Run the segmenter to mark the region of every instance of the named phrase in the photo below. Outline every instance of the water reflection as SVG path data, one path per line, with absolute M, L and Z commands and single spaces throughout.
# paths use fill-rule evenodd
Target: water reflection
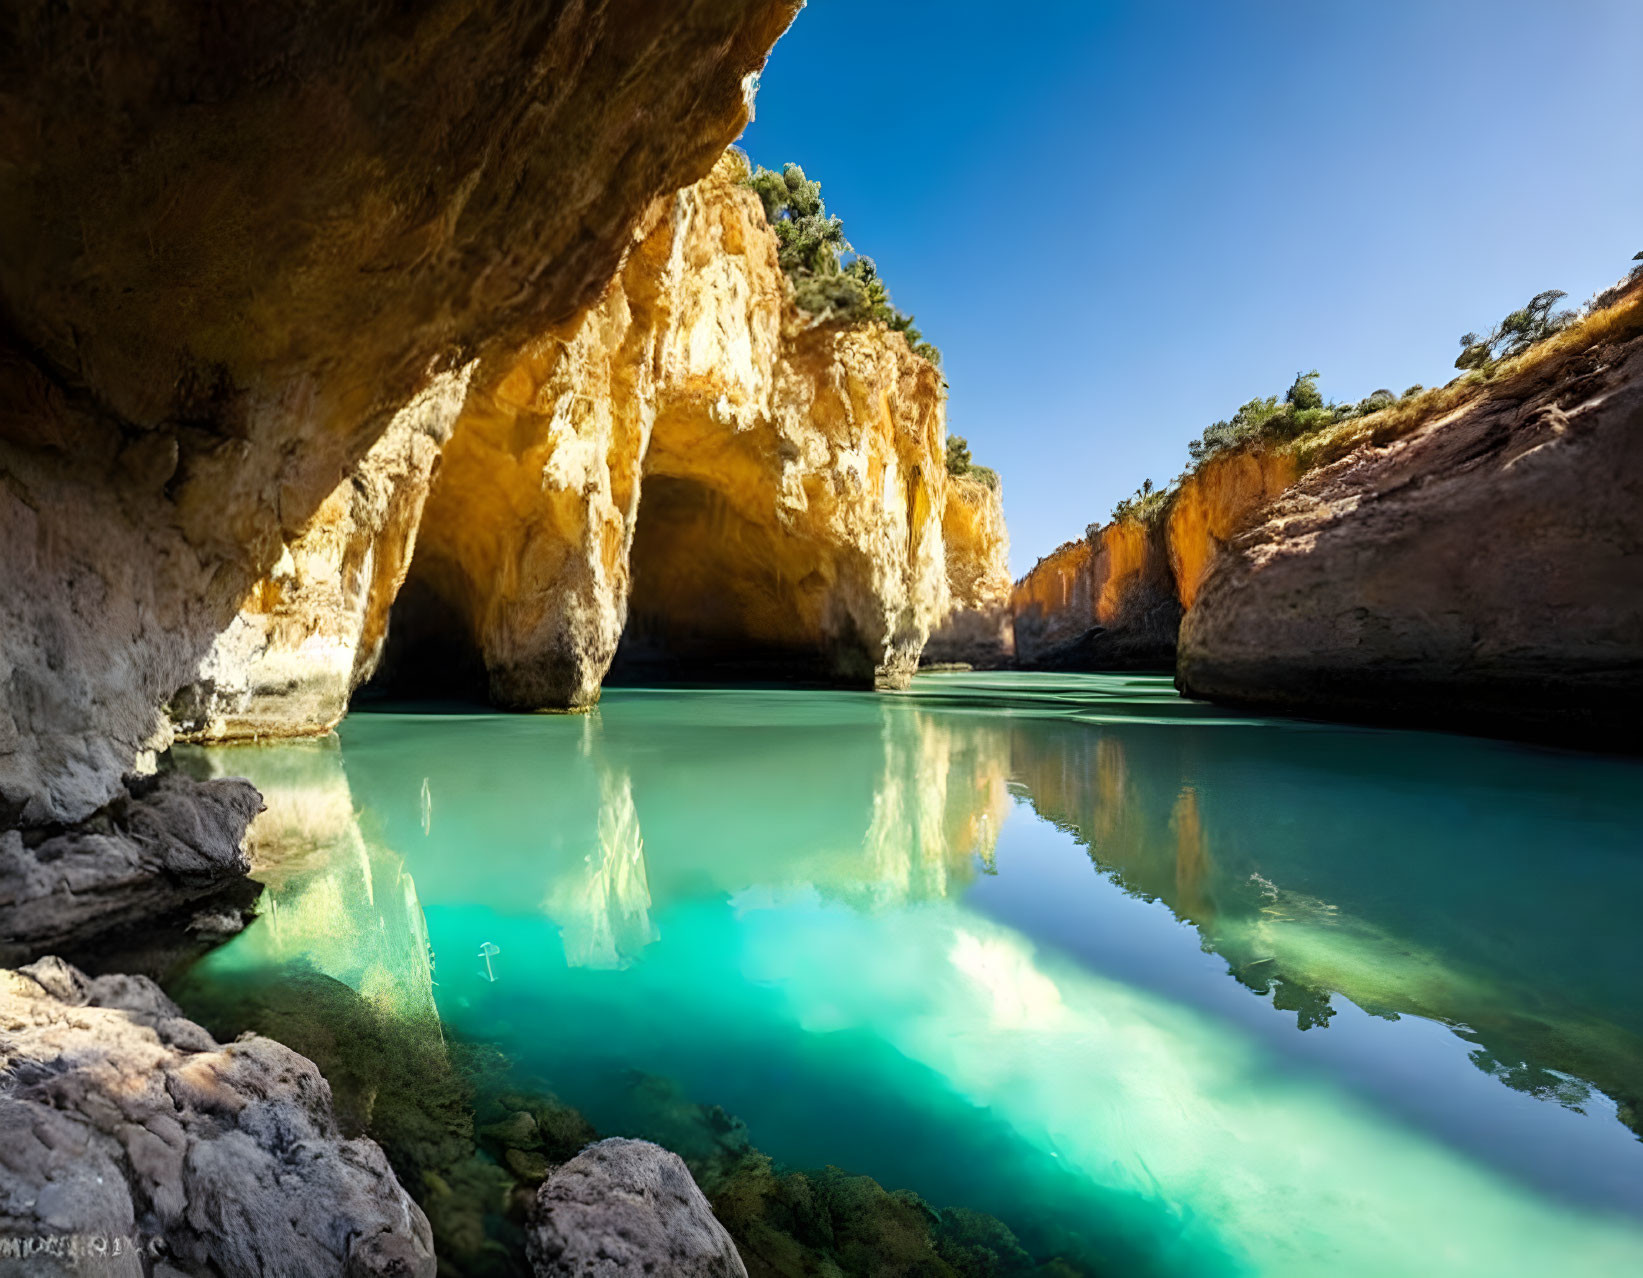
M 781 692 L 622 691 L 582 718 L 380 714 L 348 720 L 341 749 L 298 746 L 210 752 L 218 770 L 252 774 L 269 799 L 256 831 L 259 872 L 271 885 L 263 917 L 207 966 L 308 964 L 380 1006 L 447 1020 L 512 1045 L 607 1132 L 644 1124 L 621 1079 L 633 1068 L 666 1075 L 698 1101 L 731 1107 L 769 1151 L 807 1166 L 834 1161 L 946 1202 L 995 1210 L 1054 1251 L 1075 1233 L 1140 1273 L 1297 1272 L 1377 1272 L 1450 1247 L 1452 1272 L 1531 1272 L 1575 1253 L 1619 1273 L 1639 1254 L 1635 1233 L 1542 1196 L 1636 1211 L 1639 1164 L 1614 1162 L 1643 1089 L 1643 1011 L 1633 902 L 1643 895 L 1643 771 L 1638 765 L 1451 738 L 1263 723 L 1180 701 L 1162 680 L 943 675 L 897 697 Z M 1465 1088 L 1432 1072 L 1432 1040 L 1465 1044 L 1475 1066 L 1517 1091 L 1591 1114 L 1581 1121 L 1498 1088 L 1456 1060 Z M 1547 1114 L 1614 1140 L 1548 1136 Z M 469 971 L 485 943 L 498 945 L 494 984 Z M 452 960 L 429 973 L 428 934 Z M 1435 1116 L 1462 1093 L 1470 1116 Z

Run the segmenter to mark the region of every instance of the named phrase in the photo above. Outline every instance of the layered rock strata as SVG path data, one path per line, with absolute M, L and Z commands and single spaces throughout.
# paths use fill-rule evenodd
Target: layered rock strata
M 758 662 L 860 684 L 904 682 L 948 600 L 941 523 L 946 497 L 943 386 L 938 372 L 884 327 L 819 324 L 793 307 L 759 199 L 739 183 L 746 162 L 732 152 L 709 178 L 658 204 L 636 238 L 619 279 L 586 318 L 542 331 L 515 359 L 482 371 L 434 482 L 391 643 L 390 672 L 408 686 L 425 686 L 443 671 L 481 677 L 492 701 L 513 708 L 579 708 L 592 703 L 621 640 L 626 666 L 677 671 Z
M 1635 749 L 1643 694 L 1643 338 L 1635 309 L 1592 345 L 1534 363 L 1400 440 L 1364 447 L 1300 479 L 1213 563 L 1182 630 L 1179 682 L 1191 694 L 1281 711 L 1438 724 Z
M 7 320 L 0 358 L 0 590 L 11 603 L 0 639 L 0 820 L 33 824 L 79 820 L 111 800 L 138 752 L 165 741 L 164 703 L 196 676 L 212 645 L 354 465 L 409 404 L 486 353 L 510 353 L 597 302 L 651 201 L 703 175 L 747 121 L 747 85 L 797 8 L 796 0 L 703 0 L 663 7 L 636 0 L 570 6 L 440 0 L 395 13 L 352 0 L 296 15 L 283 0 L 252 0 L 226 17 L 208 0 L 180 0 L 163 11 L 96 12 L 28 2 L 9 16 L 0 69 L 7 87 L 8 151 L 0 186 L 0 292 Z
M 93 980 L 58 959 L 45 959 L 25 969 L 0 972 L 0 1015 L 8 1026 L 0 1061 L 8 1085 L 0 1099 L 0 1128 L 9 1133 L 0 1157 L 0 1215 L 6 1237 L 29 1251 L 10 1272 L 40 1275 L 84 1273 L 87 1266 L 135 1277 L 151 1270 L 194 1273 L 433 1278 L 435 1265 L 428 1221 L 398 1183 L 380 1148 L 369 1139 L 342 1139 L 332 1113 L 329 1087 L 311 1062 L 277 1043 L 252 1035 L 220 1045 L 143 977 L 107 976 Z
M 999 487 L 972 476 L 949 476 L 942 526 L 951 612 L 931 634 L 921 658 L 926 664 L 965 663 L 982 669 L 1008 665 L 1014 656 L 1014 626 L 1010 604 L 1012 585 L 1008 564 L 1009 543 Z

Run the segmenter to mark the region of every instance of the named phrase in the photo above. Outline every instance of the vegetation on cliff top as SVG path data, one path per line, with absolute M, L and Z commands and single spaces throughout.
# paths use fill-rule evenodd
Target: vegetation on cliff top
M 1230 418 L 1215 422 L 1188 445 L 1190 465 L 1171 485 L 1156 489 L 1149 478 L 1133 495 L 1117 503 L 1110 519 L 1152 522 L 1166 514 L 1180 482 L 1219 454 L 1251 447 L 1284 447 L 1294 450 L 1303 470 L 1338 459 L 1364 442 L 1383 445 L 1407 434 L 1423 423 L 1458 406 L 1485 383 L 1532 369 L 1538 362 L 1578 346 L 1633 336 L 1643 329 L 1643 271 L 1640 264 L 1620 283 L 1599 294 L 1580 309 L 1554 309 L 1566 295 L 1557 289 L 1540 292 L 1483 334 L 1469 332 L 1460 338 L 1461 353 L 1454 363 L 1463 373 L 1441 388 L 1409 387 L 1400 394 L 1382 388 L 1355 402 L 1326 401 L 1318 388 L 1318 370 L 1300 373 L 1285 393 L 1246 401 Z M 1632 260 L 1643 263 L 1643 252 Z
M 872 258 L 857 253 L 846 238 L 841 219 L 826 212 L 819 182 L 807 178 L 799 164 L 787 163 L 780 173 L 759 166 L 742 180 L 759 196 L 768 222 L 777 238 L 780 264 L 792 287 L 795 304 L 807 313 L 848 323 L 879 322 L 904 335 L 914 353 L 939 366 L 941 352 L 914 327 L 913 317 L 897 310 Z
M 996 492 L 1002 484 L 998 473 L 991 468 L 974 464 L 966 438 L 956 435 L 949 435 L 946 442 L 945 459 L 946 470 L 951 476 L 974 478 Z

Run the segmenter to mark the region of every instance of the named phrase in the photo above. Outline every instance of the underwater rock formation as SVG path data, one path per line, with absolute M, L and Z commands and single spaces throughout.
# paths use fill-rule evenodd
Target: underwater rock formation
M 647 1141 L 615 1138 L 595 1143 L 553 1171 L 541 1186 L 532 1205 L 526 1251 L 538 1278 L 626 1278 L 630 1275 L 665 1274 L 685 1278 L 747 1278 L 747 1272 L 725 1227 L 717 1220 L 707 1200 L 679 1156 Z
M 584 319 L 543 330 L 512 359 L 481 371 L 436 479 L 390 643 L 389 677 L 403 686 L 427 686 L 444 672 L 481 678 L 491 701 L 510 708 L 581 708 L 593 703 L 621 640 L 625 664 L 679 669 L 766 663 L 861 685 L 904 682 L 947 600 L 941 522 L 945 497 L 943 384 L 937 370 L 884 327 L 815 323 L 792 306 L 759 198 L 742 184 L 746 160 L 731 152 L 708 178 L 653 207 L 614 286 Z
M 0 1013 L 9 1027 L 0 1060 L 9 1084 L 0 1106 L 8 1141 L 0 1162 L 0 1198 L 12 1237 L 120 1241 L 129 1263 L 110 1272 L 145 1273 L 135 1248 L 183 1273 L 432 1277 L 435 1267 L 429 1223 L 398 1183 L 380 1148 L 368 1139 L 343 1139 L 332 1116 L 330 1090 L 312 1063 L 276 1042 L 251 1035 L 221 1046 L 143 977 L 109 976 L 93 979 L 55 958 L 0 974 Z M 27 1273 L 43 1275 L 85 1272 L 80 1259 L 59 1252 L 30 1255 Z
M 995 668 L 1009 664 L 1014 654 L 1013 620 L 1010 605 L 1012 583 L 1008 566 L 1009 544 L 1000 487 L 971 476 L 949 476 L 942 525 L 950 600 L 953 610 L 933 632 L 923 650 L 924 663 L 966 663 L 979 668 Z
M 1385 446 L 1368 444 L 1302 478 L 1213 564 L 1182 629 L 1178 682 L 1188 693 L 1267 709 L 1551 737 L 1583 745 L 1634 747 L 1643 696 L 1643 342 L 1633 328 L 1501 378 L 1450 413 Z
M 402 11 L 351 0 L 298 14 L 281 0 L 250 0 L 228 14 L 209 0 L 181 0 L 159 14 L 26 3 L 11 15 L 0 70 L 7 86 L 8 154 L 1 190 L 0 289 L 8 322 L 0 358 L 0 590 L 11 603 L 0 639 L 0 822 L 39 824 L 83 819 L 112 798 L 139 752 L 166 743 L 163 706 L 198 670 L 252 591 L 401 410 L 477 357 L 510 353 L 596 302 L 617 268 L 650 202 L 703 175 L 747 121 L 751 78 L 798 7 L 796 0 L 701 0 L 674 6 L 615 0 L 572 6 L 442 0 Z

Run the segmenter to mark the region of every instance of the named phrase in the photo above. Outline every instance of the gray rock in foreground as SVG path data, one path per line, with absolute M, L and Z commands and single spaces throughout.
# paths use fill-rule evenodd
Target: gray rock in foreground
M 593 1144 L 556 1170 L 540 1187 L 531 1209 L 526 1250 L 537 1278 L 625 1278 L 630 1275 L 682 1278 L 746 1278 L 746 1271 L 732 1240 L 679 1156 L 651 1143 L 632 1139 L 610 1139 Z
M 380 1147 L 366 1139 L 343 1139 L 333 1117 L 329 1087 L 312 1062 L 275 1042 L 252 1035 L 220 1046 L 146 978 L 114 975 L 92 979 L 56 958 L 0 973 L 0 1275 L 143 1274 L 142 1251 L 157 1271 L 300 1278 L 432 1278 L 435 1267 L 428 1221 L 397 1182 Z
M 263 807 L 260 794 L 243 779 L 196 780 L 170 773 L 152 777 L 128 777 L 122 796 L 86 821 L 57 831 L 0 831 L 0 961 L 13 962 L 44 952 L 72 950 L 106 932 L 152 921 L 206 898 L 249 873 L 250 863 L 242 843 L 249 823 Z

